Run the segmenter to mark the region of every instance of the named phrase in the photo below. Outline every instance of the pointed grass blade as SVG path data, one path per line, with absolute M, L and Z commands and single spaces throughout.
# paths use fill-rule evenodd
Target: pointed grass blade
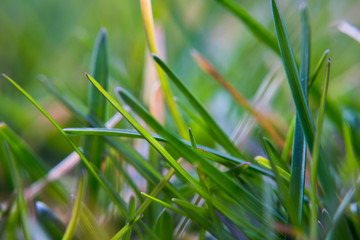
M 216 1 L 227 9 L 240 19 L 252 33 L 253 34 L 258 38 L 258 40 L 262 42 L 272 49 L 275 53 L 280 55 L 279 49 L 276 40 L 272 34 L 267 30 L 248 13 L 248 12 L 233 1 L 231 0 L 216 0 Z
M 193 106 L 201 116 L 206 124 L 208 125 L 209 131 L 213 133 L 219 143 L 231 154 L 235 156 L 242 157 L 242 155 L 239 151 L 234 145 L 229 138 L 219 126 L 205 109 L 195 97 L 182 82 L 168 66 L 157 56 L 153 55 L 155 61 L 165 72 L 177 87 Z
M 197 182 L 197 181 L 190 176 L 176 161 L 165 149 L 162 145 L 149 134 L 131 115 L 107 93 L 97 81 L 89 75 L 87 73 L 86 75 L 88 78 L 94 85 L 115 108 L 115 109 L 121 113 L 124 117 L 152 146 L 161 154 L 176 171 L 181 176 L 190 183 L 196 188 L 201 191 Z
M 80 179 L 78 189 L 74 203 L 73 209 L 72 210 L 72 214 L 71 218 L 67 227 L 64 235 L 62 239 L 65 240 L 70 240 L 74 238 L 75 231 L 78 223 L 80 213 L 81 203 L 83 198 L 84 180 L 84 175 L 83 173 Z
M 66 228 L 66 227 L 62 221 L 42 202 L 38 201 L 35 203 L 36 217 L 40 224 L 49 236 L 53 239 L 61 239 L 64 235 Z

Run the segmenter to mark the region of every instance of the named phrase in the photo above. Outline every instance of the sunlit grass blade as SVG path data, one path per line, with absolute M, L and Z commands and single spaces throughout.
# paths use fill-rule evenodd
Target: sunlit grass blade
M 84 189 L 84 185 L 85 175 L 83 174 L 80 179 L 78 189 L 74 203 L 73 209 L 71 218 L 67 227 L 64 235 L 62 239 L 65 240 L 70 240 L 74 238 L 75 231 L 78 224 L 79 217 L 80 213 L 81 204 L 82 202 Z
M 107 48 L 106 31 L 103 27 L 99 32 L 96 38 L 92 54 L 92 59 L 90 67 L 90 71 L 105 89 L 107 90 L 109 83 Z M 107 101 L 103 97 L 91 83 L 88 83 L 88 95 L 89 117 L 97 119 L 104 123 L 106 119 L 107 107 Z M 94 136 L 86 136 L 84 142 L 84 154 L 90 162 L 94 164 L 95 167 L 99 169 L 103 158 L 103 153 L 105 148 L 104 139 Z M 90 209 L 96 207 L 97 194 L 99 186 L 95 178 L 91 175 L 89 175 L 87 187 L 87 201 L 90 205 Z
M 118 196 L 117 192 L 114 196 L 114 193 L 110 191 L 110 190 L 104 183 L 96 172 L 95 170 L 80 150 L 70 138 L 62 129 L 58 124 L 40 105 L 22 88 L 15 82 L 5 74 L 2 74 L 6 79 L 24 95 L 42 114 L 49 120 L 65 139 L 79 156 L 85 165 L 88 170 L 96 179 L 103 188 L 118 207 L 119 207 L 120 211 L 124 208 L 123 207 L 122 203 L 118 201 Z
M 31 240 L 32 236 L 29 219 L 29 214 L 27 204 L 24 197 L 23 186 L 22 188 L 21 178 L 18 167 L 18 163 L 16 161 L 13 157 L 10 149 L 7 142 L 4 142 L 0 144 L 5 144 L 5 148 L 7 152 L 7 158 L 9 162 L 12 180 L 14 187 L 16 191 L 16 209 L 20 216 L 22 230 L 23 232 L 23 236 L 25 240 Z
M 169 109 L 178 129 L 180 136 L 185 139 L 187 138 L 187 133 L 186 128 L 177 106 L 174 101 L 172 93 L 169 84 L 163 71 L 157 64 L 156 66 L 157 70 L 162 89 Z M 147 39 L 148 47 L 149 45 L 150 52 L 156 54 L 157 52 L 155 34 L 155 30 L 153 16 L 152 11 L 151 0 L 140 0 L 141 11 Z
M 176 171 L 181 176 L 190 183 L 198 190 L 201 192 L 201 189 L 198 184 L 196 180 L 187 173 L 165 149 L 162 145 L 145 130 L 124 108 L 111 97 L 94 78 L 87 74 L 88 78 L 94 85 L 104 96 L 124 117 L 157 151 L 161 154 Z
M 317 190 L 317 184 L 318 168 L 320 151 L 320 147 L 321 135 L 323 126 L 325 106 L 328 87 L 330 76 L 330 58 L 326 66 L 324 79 L 323 83 L 323 87 L 321 101 L 318 118 L 317 127 L 317 131 L 313 148 L 312 160 L 311 173 L 311 212 L 310 217 L 311 215 L 310 228 L 310 236 L 314 239 L 316 239 L 318 235 L 318 221 Z
M 264 43 L 269 47 L 276 53 L 280 55 L 279 49 L 274 36 L 267 30 L 258 22 L 244 9 L 237 4 L 232 0 L 216 0 L 217 2 L 226 8 L 239 18 L 247 27 L 258 39 L 258 40 L 263 42 Z
M 262 127 L 262 128 L 268 132 L 277 143 L 280 147 L 284 147 L 284 140 L 275 129 L 272 125 L 261 112 L 255 109 L 239 91 L 238 91 L 215 69 L 213 65 L 204 58 L 201 54 L 194 50 L 193 49 L 192 55 L 202 70 L 210 75 L 223 87 L 227 90 L 236 101 L 237 103 L 254 116 L 254 117 Z
M 313 153 L 314 140 L 315 132 L 308 105 L 305 93 L 301 85 L 300 77 L 297 68 L 296 62 L 285 27 L 277 7 L 275 0 L 272 0 L 271 3 L 277 37 L 285 70 L 290 88 L 293 98 L 298 116 L 307 144 L 311 153 Z M 337 204 L 337 201 L 335 191 L 335 183 L 326 164 L 322 153 L 320 152 L 319 164 L 321 165 L 319 173 L 319 179 L 324 191 L 327 204 L 332 207 Z
M 177 87 L 193 106 L 198 112 L 200 114 L 204 121 L 208 126 L 209 131 L 214 135 L 216 141 L 218 141 L 222 146 L 225 149 L 231 154 L 235 156 L 242 157 L 242 155 L 239 151 L 234 145 L 229 138 L 219 126 L 205 109 L 200 103 L 182 82 L 168 66 L 157 56 L 153 54 L 153 57 L 156 62 L 165 72 Z
M 306 154 L 306 144 L 304 135 L 301 126 L 297 112 L 296 114 L 295 127 L 292 158 L 291 173 L 290 185 L 289 190 L 289 197 L 293 203 L 288 207 L 291 207 L 287 210 L 291 212 L 290 216 L 292 216 L 291 221 L 295 226 L 300 226 L 302 219 L 303 198 L 304 192 L 305 176 Z M 301 65 L 300 72 L 301 86 L 304 92 L 306 98 L 305 101 L 307 101 L 307 89 L 309 76 L 310 62 L 310 29 L 308 12 L 307 8 L 307 4 L 305 1 L 300 4 L 301 18 L 302 45 L 301 52 Z
M 142 193 L 143 197 L 144 195 L 145 197 L 150 199 L 150 200 L 159 204 L 165 208 L 166 208 L 179 214 L 183 216 L 188 216 L 186 215 L 188 214 L 183 211 L 174 207 L 170 204 L 149 195 L 145 193 Z

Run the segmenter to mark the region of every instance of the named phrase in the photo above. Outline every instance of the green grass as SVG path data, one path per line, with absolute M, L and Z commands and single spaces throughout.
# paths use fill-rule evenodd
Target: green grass
M 29 65 L 20 52 L 17 68 L 9 54 L 9 68 L 6 64 L 0 83 L 0 193 L 0 239 L 215 239 L 360 239 L 359 195 L 360 111 L 357 78 L 359 43 L 333 26 L 333 15 L 346 15 L 356 3 L 347 0 L 339 7 L 328 1 L 311 2 L 301 1 L 236 1 L 232 0 L 167 2 L 142 0 L 137 2 L 122 2 L 123 15 L 119 24 L 115 21 L 119 5 L 95 4 L 74 5 L 74 10 L 84 9 L 93 27 L 91 37 L 80 31 L 87 53 L 81 53 L 79 46 L 69 46 L 74 57 L 65 52 L 58 59 L 69 59 L 59 65 L 61 70 L 72 64 L 67 73 L 59 73 L 50 59 L 46 71 L 34 61 L 34 71 L 47 74 L 37 77 L 43 86 L 33 80 L 35 76 L 30 70 L 20 73 L 22 64 Z M 24 31 L 16 21 L 5 26 L 10 35 Z M 31 24 L 31 11 L 41 8 L 26 4 Z M 34 24 L 34 32 L 48 25 L 43 22 Z M 29 38 L 19 49 L 28 49 L 33 39 Z M 51 36 L 41 40 L 57 46 Z M 11 19 L 1 9 L 0 20 Z M 95 25 L 102 18 L 106 28 Z M 121 27 L 121 41 L 114 37 Z M 71 10 L 70 3 L 58 8 Z M 59 81 L 65 76 L 71 80 Z M 0 42 L 10 40 L 5 36 Z

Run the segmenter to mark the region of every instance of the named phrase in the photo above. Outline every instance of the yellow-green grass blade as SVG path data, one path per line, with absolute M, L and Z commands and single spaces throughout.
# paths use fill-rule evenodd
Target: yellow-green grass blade
M 85 74 L 88 78 L 93 84 L 115 108 L 115 109 L 121 113 L 124 117 L 153 147 L 159 152 L 176 171 L 177 173 L 187 181 L 192 184 L 195 189 L 201 192 L 203 192 L 199 185 L 197 181 L 186 172 L 176 161 L 163 146 L 144 129 L 126 110 L 107 93 L 97 81 L 88 74 Z
M 172 145 L 176 146 L 179 151 L 183 154 L 184 158 L 194 164 L 197 162 L 201 164 L 203 172 L 210 177 L 213 181 L 217 185 L 240 203 L 244 205 L 244 207 L 258 218 L 262 220 L 261 213 L 261 209 L 269 206 L 264 206 L 260 200 L 254 196 L 228 176 L 201 156 L 198 151 L 194 151 L 194 149 L 187 146 L 180 140 L 170 132 L 165 129 L 132 97 L 124 90 L 119 89 L 119 93 L 122 99 L 131 107 L 133 111 L 137 113 L 147 124 L 152 126 L 152 128 L 165 138 Z M 232 156 L 222 155 L 228 159 L 232 159 Z M 273 209 L 269 210 L 273 212 Z
M 90 68 L 91 73 L 101 84 L 106 90 L 109 84 L 108 63 L 107 50 L 106 31 L 103 27 L 99 32 L 95 41 Z M 88 82 L 88 100 L 89 112 L 88 114 L 90 118 L 94 118 L 100 120 L 101 122 L 105 122 L 107 110 L 107 102 L 92 84 Z M 102 138 L 94 136 L 86 136 L 84 142 L 84 154 L 91 164 L 92 162 L 96 168 L 100 168 L 101 163 L 103 159 L 103 153 L 105 148 L 105 144 Z M 91 175 L 89 175 L 87 187 L 87 197 L 86 199 L 92 209 L 97 206 L 96 203 L 99 186 L 95 178 Z
M 143 197 L 144 195 L 145 197 L 150 199 L 150 200 L 159 204 L 165 208 L 166 208 L 179 214 L 183 216 L 188 216 L 188 214 L 181 210 L 174 207 L 170 204 L 156 198 L 152 196 L 145 193 L 142 193 Z
M 280 55 L 279 47 L 278 46 L 275 37 L 249 14 L 246 10 L 237 4 L 232 0 L 216 0 L 216 1 L 227 9 L 240 19 L 251 32 L 255 35 L 257 39 L 265 44 L 272 49 L 275 53 Z
M 187 99 L 190 103 L 197 111 L 209 128 L 215 138 L 215 140 L 219 142 L 219 144 L 231 154 L 237 157 L 243 157 L 242 155 L 229 138 L 219 126 L 205 109 L 195 97 L 175 74 L 158 56 L 154 55 L 152 56 L 156 62 L 165 72 L 177 87 Z
M 355 154 L 352 142 L 352 138 L 351 129 L 349 125 L 346 121 L 343 121 L 343 130 L 344 142 L 346 150 L 347 166 L 347 167 L 349 170 L 351 180 L 355 185 L 356 181 L 356 178 L 359 171 L 359 165 L 357 160 Z
M 289 205 L 290 216 L 292 216 L 291 221 L 295 226 L 300 226 L 302 219 L 303 198 L 304 194 L 305 175 L 306 155 L 306 144 L 304 135 L 301 126 L 299 119 L 298 114 L 296 114 L 293 148 L 291 171 L 291 175 L 289 191 L 289 197 L 293 204 Z M 301 33 L 302 38 L 301 57 L 301 65 L 300 72 L 301 86 L 304 92 L 307 102 L 307 89 L 309 76 L 310 60 L 310 29 L 308 12 L 307 7 L 306 1 L 302 2 L 300 7 L 301 15 Z
M 25 200 L 23 189 L 21 181 L 21 178 L 18 167 L 18 164 L 14 158 L 13 158 L 10 147 L 9 147 L 7 141 L 3 142 L 3 143 L 7 152 L 7 160 L 8 158 L 11 174 L 12 182 L 16 191 L 16 209 L 20 216 L 22 230 L 23 232 L 23 236 L 25 240 L 31 240 L 32 236 L 29 219 L 29 214 L 27 204 Z
M 85 175 L 83 174 L 80 179 L 78 189 L 74 203 L 73 209 L 72 210 L 72 214 L 71 218 L 67 227 L 64 235 L 62 239 L 65 240 L 70 240 L 74 238 L 75 231 L 78 224 L 78 223 L 80 212 L 81 205 L 83 197 L 84 187 L 84 183 Z
M 178 129 L 180 136 L 185 139 L 187 138 L 186 128 L 181 115 L 175 102 L 169 84 L 163 71 L 157 64 L 156 67 L 161 85 L 162 90 L 164 94 L 168 107 Z M 154 23 L 152 11 L 151 0 L 140 0 L 141 11 L 147 39 L 148 47 L 149 45 L 150 52 L 156 54 L 157 52 Z
M 315 239 L 317 238 L 318 234 L 318 221 L 317 190 L 317 181 L 319 161 L 321 135 L 323 126 L 325 105 L 327 93 L 330 76 L 329 77 L 330 69 L 330 58 L 326 66 L 324 79 L 323 86 L 321 101 L 318 118 L 317 127 L 317 131 L 313 148 L 312 158 L 311 177 L 311 212 L 310 217 L 311 215 L 310 226 L 310 236 Z
M 304 136 L 307 144 L 311 153 L 313 153 L 313 149 L 315 132 L 309 109 L 304 91 L 301 85 L 300 77 L 297 68 L 296 62 L 284 24 L 277 7 L 275 0 L 272 0 L 271 3 L 275 27 L 283 63 L 294 102 Z M 335 183 L 326 164 L 322 152 L 319 163 L 321 165 L 319 173 L 319 179 L 325 194 L 325 200 L 330 207 L 332 207 L 337 204 L 335 189 Z
M 113 201 L 119 209 L 121 211 L 125 213 L 124 206 L 123 206 L 121 201 L 119 201 L 119 197 L 118 193 L 114 194 L 104 183 L 100 177 L 96 172 L 96 171 L 84 155 L 71 139 L 62 129 L 59 125 L 41 106 L 22 88 L 14 81 L 11 78 L 4 74 L 2 74 L 7 80 L 25 96 L 45 117 L 49 120 L 65 139 L 79 156 L 85 165 L 88 171 L 94 176 L 105 191 Z

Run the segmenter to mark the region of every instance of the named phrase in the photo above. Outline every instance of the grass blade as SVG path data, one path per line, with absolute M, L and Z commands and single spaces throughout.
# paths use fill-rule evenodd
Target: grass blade
M 187 133 L 186 128 L 179 111 L 177 106 L 174 101 L 173 96 L 169 84 L 163 71 L 157 64 L 156 66 L 161 84 L 161 85 L 166 101 L 172 116 L 178 129 L 180 136 L 185 139 L 187 138 Z M 152 11 L 151 0 L 141 0 L 140 3 L 142 14 L 147 40 L 148 45 L 151 53 L 157 54 L 155 35 L 155 30 L 153 16 Z
M 304 136 L 298 114 L 296 114 L 295 127 L 293 149 L 290 184 L 289 191 L 289 196 L 293 204 L 290 205 L 288 211 L 291 212 L 290 216 L 292 216 L 291 221 L 295 226 L 300 226 L 302 219 L 302 212 L 304 191 L 305 177 L 306 153 L 306 144 Z M 302 27 L 301 29 L 302 35 L 301 66 L 300 72 L 301 86 L 304 91 L 305 95 L 307 99 L 307 89 L 309 76 L 310 60 L 310 29 L 308 12 L 307 8 L 307 4 L 304 0 L 300 6 Z
M 155 224 L 155 232 L 159 237 L 162 240 L 172 240 L 173 238 L 173 230 L 174 232 L 173 225 L 173 219 L 172 215 L 168 212 L 166 211 L 162 211 L 157 220 Z
M 62 239 L 65 240 L 69 240 L 73 239 L 74 235 L 78 222 L 82 200 L 84 185 L 84 175 L 85 177 L 84 173 L 81 177 L 79 184 L 78 189 L 74 203 L 73 209 L 72 211 L 72 215 L 68 225 L 66 229 L 66 231 Z
M 193 106 L 198 112 L 200 114 L 204 121 L 208 126 L 209 131 L 212 132 L 218 142 L 231 154 L 235 156 L 242 157 L 242 155 L 239 151 L 234 145 L 229 138 L 218 125 L 213 119 L 210 115 L 194 96 L 181 81 L 159 57 L 155 55 L 152 55 L 155 61 L 165 72 L 173 82 L 184 95 Z
M 330 76 L 329 77 L 330 69 L 330 59 L 329 59 L 326 67 L 324 79 L 320 108 L 318 117 L 317 128 L 317 132 L 313 149 L 312 159 L 311 176 L 311 207 L 310 236 L 314 239 L 316 239 L 318 235 L 317 230 L 318 225 L 317 198 L 317 183 L 318 167 L 319 159 L 320 145 L 322 129 L 324 117 L 325 105 L 328 87 Z
M 231 0 L 216 0 L 217 2 L 226 8 L 240 19 L 246 26 L 258 39 L 260 41 L 264 43 L 274 51 L 275 53 L 280 55 L 280 53 L 276 40 L 272 34 L 267 30 L 258 22 L 249 15 L 246 10 L 241 7 L 235 3 Z

